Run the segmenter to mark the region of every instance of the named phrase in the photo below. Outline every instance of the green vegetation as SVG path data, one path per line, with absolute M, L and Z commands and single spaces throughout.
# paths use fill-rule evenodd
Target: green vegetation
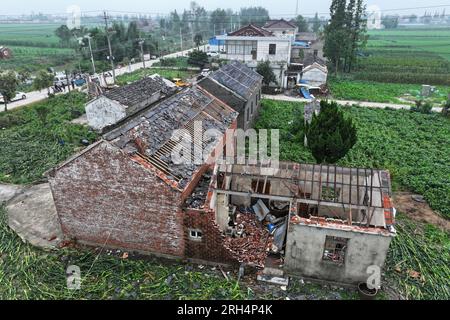
M 445 217 L 450 218 L 450 168 L 448 164 L 450 160 L 450 125 L 449 120 L 438 114 L 428 115 L 413 112 L 363 108 L 354 106 L 343 109 L 345 114 L 352 117 L 357 127 L 358 141 L 349 154 L 337 163 L 345 166 L 389 169 L 393 180 L 394 188 L 405 188 L 424 195 L 431 207 L 441 212 Z M 450 274 L 450 236 L 430 225 L 418 225 L 400 214 L 397 227 L 398 234 L 392 243 L 387 262 L 387 278 L 403 295 L 411 299 L 450 299 L 448 281 Z M 303 111 L 303 106 L 297 103 L 281 102 L 264 100 L 256 128 L 280 128 L 280 154 L 283 160 L 302 162 L 315 162 L 309 150 L 303 146 L 303 137 L 301 133 L 292 134 L 292 128 L 297 128 L 297 118 Z
M 336 102 L 328 102 L 323 100 L 320 103 L 321 110 L 319 115 L 313 114 L 312 120 L 310 124 L 306 124 L 305 130 L 308 140 L 308 147 L 318 163 L 334 163 L 345 156 L 350 149 L 355 145 L 357 138 L 356 129 L 351 118 L 345 116 Z
M 354 107 L 343 108 L 345 116 L 351 116 L 357 128 L 358 142 L 338 164 L 346 166 L 389 169 L 395 188 L 405 188 L 417 193 L 422 194 L 433 209 L 439 211 L 445 217 L 450 218 L 450 168 L 448 164 L 450 160 L 450 124 L 448 119 L 439 114 L 426 115 L 419 113 L 402 110 L 389 110 Z M 283 160 L 302 162 L 315 162 L 309 150 L 303 146 L 303 136 L 301 131 L 295 134 L 293 128 L 296 124 L 293 120 L 298 118 L 303 109 L 301 104 L 263 100 L 263 107 L 256 128 L 275 128 L 280 129 L 280 155 Z
M 162 265 L 154 261 L 122 259 L 118 256 L 105 254 L 105 251 L 62 249 L 55 252 L 42 251 L 22 242 L 20 238 L 7 226 L 5 209 L 0 207 L 0 277 L 0 299 L 213 299 L 244 299 L 252 297 L 252 290 L 240 285 L 234 280 L 227 281 L 220 272 L 213 272 L 205 270 L 195 269 L 190 266 L 180 265 Z M 77 265 L 81 271 L 81 290 L 67 290 L 66 270 L 69 265 Z
M 265 86 L 269 86 L 272 82 L 273 83 L 277 84 L 277 78 L 274 73 L 269 60 L 261 62 L 260 61 L 257 65 L 256 72 L 263 76 L 263 83 Z
M 92 142 L 96 139 L 96 135 L 83 126 L 69 123 L 71 120 L 79 117 L 84 113 L 85 95 L 77 92 L 51 98 L 29 106 L 0 113 L 0 182 L 24 184 L 41 179 L 44 172 L 58 164 L 73 154 L 81 145 L 81 140 L 86 139 Z
M 122 75 L 117 77 L 117 84 L 122 85 L 136 81 L 141 79 L 147 76 L 152 75 L 156 73 L 165 78 L 171 80 L 174 78 L 186 79 L 192 76 L 194 73 L 190 71 L 184 70 L 179 70 L 159 68 L 148 68 L 144 69 L 140 69 L 133 72 Z
M 369 36 L 369 40 L 367 44 L 367 49 L 371 49 L 403 51 L 416 51 L 416 53 L 434 53 L 450 61 L 450 48 L 448 44 L 450 37 L 450 30 L 447 28 L 435 28 L 429 27 L 427 28 L 410 28 L 391 30 L 371 30 L 368 32 Z
M 364 52 L 364 57 L 358 58 L 358 67 L 355 73 L 353 73 L 353 78 L 357 80 L 364 80 L 393 83 L 406 83 L 440 85 L 450 85 L 450 47 L 448 43 L 450 40 L 450 31 L 447 29 L 421 29 L 412 28 L 406 29 L 370 31 L 366 50 Z
M 384 102 L 388 103 L 411 104 L 416 100 L 422 99 L 421 95 L 421 85 L 415 84 L 384 83 L 368 81 L 352 80 L 343 78 L 339 79 L 334 77 L 328 79 L 328 83 L 334 99 L 343 99 L 359 101 Z M 441 104 L 446 101 L 447 97 L 450 92 L 450 87 L 446 86 L 437 86 L 436 90 L 426 101 L 435 104 Z
M 450 299 L 450 288 L 448 284 L 450 277 L 450 235 L 447 233 L 429 224 L 425 225 L 413 222 L 401 214 L 397 219 L 397 235 L 392 242 L 387 260 L 387 277 L 403 295 L 406 299 L 439 299 L 446 300 Z
M 20 68 L 24 68 L 32 72 L 40 69 L 58 66 L 63 66 L 75 62 L 77 65 L 79 58 L 75 54 L 74 49 L 62 48 L 49 48 L 41 47 L 19 46 L 11 46 L 12 54 L 12 59 L 0 60 L 0 69 L 7 69 L 16 70 Z
M 47 24 L 41 23 L 37 24 L 31 23 L 15 24 L 11 23 L 1 24 L 0 22 L 0 44 L 7 46 L 17 46 L 40 47 L 59 47 L 59 40 L 54 31 L 58 28 L 59 24 Z

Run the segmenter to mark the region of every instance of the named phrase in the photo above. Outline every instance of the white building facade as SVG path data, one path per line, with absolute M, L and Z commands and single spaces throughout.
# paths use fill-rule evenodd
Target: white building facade
M 256 69 L 258 62 L 269 61 L 274 72 L 278 79 L 278 84 L 282 87 L 286 87 L 287 83 L 285 75 L 291 59 L 291 55 L 293 38 L 289 35 L 277 36 L 268 30 L 250 25 L 228 35 L 221 36 L 217 36 L 217 40 L 223 40 L 225 44 L 224 46 L 225 52 L 224 57 L 229 60 L 236 60 L 246 63 L 251 69 Z

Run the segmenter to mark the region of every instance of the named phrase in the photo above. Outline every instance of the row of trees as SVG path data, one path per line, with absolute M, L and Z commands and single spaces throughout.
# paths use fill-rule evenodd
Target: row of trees
M 357 56 L 358 51 L 364 47 L 367 41 L 366 28 L 367 23 L 364 18 L 366 5 L 365 7 L 363 0 L 333 0 L 330 9 L 330 14 L 331 18 L 329 23 L 324 30 L 324 37 L 325 41 L 324 48 L 324 55 L 328 58 L 335 69 L 336 74 L 340 71 L 350 72 L 354 66 Z

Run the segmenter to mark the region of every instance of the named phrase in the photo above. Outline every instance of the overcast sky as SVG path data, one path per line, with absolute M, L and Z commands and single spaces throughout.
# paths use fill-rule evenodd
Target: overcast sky
M 2 0 L 0 11 L 0 15 L 15 14 L 28 14 L 32 12 L 55 13 L 62 13 L 66 12 L 66 8 L 71 5 L 78 5 L 82 11 L 110 10 L 121 11 L 159 13 L 164 14 L 176 9 L 179 11 L 189 7 L 190 0 L 166 0 L 162 1 L 148 0 L 41 0 L 37 1 L 27 0 Z M 296 6 L 296 0 L 198 0 L 196 1 L 210 11 L 219 7 L 231 8 L 237 10 L 242 7 L 249 6 L 262 6 L 267 8 L 273 16 L 279 15 L 286 16 L 294 15 Z M 366 0 L 367 6 L 377 4 L 383 11 L 392 9 L 420 7 L 427 7 L 441 5 L 448 5 L 447 10 L 450 14 L 450 0 Z M 314 12 L 325 13 L 329 12 L 329 7 L 332 0 L 299 0 L 299 13 L 306 15 L 313 14 Z M 426 9 L 420 9 L 416 10 L 398 11 L 386 12 L 387 13 L 423 13 Z M 443 8 L 435 8 L 431 11 L 442 11 Z

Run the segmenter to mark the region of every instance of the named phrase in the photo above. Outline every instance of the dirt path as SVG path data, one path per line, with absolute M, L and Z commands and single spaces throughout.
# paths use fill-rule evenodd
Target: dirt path
M 349 105 L 359 105 L 365 107 L 372 108 L 376 108 L 383 109 L 387 107 L 398 110 L 404 109 L 405 110 L 410 110 L 411 106 L 402 104 L 385 103 L 369 102 L 363 101 L 341 100 L 334 100 L 340 105 L 344 106 Z M 302 98 L 286 96 L 284 95 L 263 95 L 263 98 L 266 99 L 279 101 L 296 102 L 304 102 L 302 103 L 310 102 L 310 100 Z M 443 108 L 435 107 L 431 110 L 434 112 L 441 112 Z
M 407 192 L 398 192 L 394 194 L 394 203 L 397 210 L 405 214 L 412 219 L 419 222 L 429 223 L 434 225 L 450 233 L 450 221 L 444 218 L 435 212 L 430 208 L 426 202 L 420 202 L 416 201 L 411 197 L 415 194 Z

